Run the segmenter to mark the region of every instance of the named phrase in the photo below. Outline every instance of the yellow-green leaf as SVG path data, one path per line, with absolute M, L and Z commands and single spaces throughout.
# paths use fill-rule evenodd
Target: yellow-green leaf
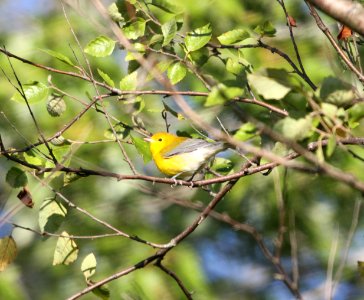
M 108 37 L 104 36 L 99 36 L 88 43 L 84 50 L 84 52 L 92 56 L 97 57 L 105 57 L 111 55 L 114 49 L 115 45 L 116 42 Z
M 43 202 L 40 208 L 39 214 L 39 218 L 38 220 L 40 229 L 43 233 L 44 231 L 51 232 L 55 232 L 59 227 L 63 221 L 67 213 L 67 209 L 61 203 L 57 201 L 53 198 L 46 198 Z
M 25 186 L 28 182 L 25 172 L 18 168 L 14 167 L 13 167 L 7 172 L 6 177 L 6 181 L 11 187 L 16 188 Z
M 132 141 L 135 147 L 138 152 L 143 158 L 144 163 L 148 163 L 152 158 L 151 153 L 149 147 L 149 143 L 143 140 L 142 138 L 131 136 Z
M 242 41 L 250 37 L 249 33 L 245 30 L 241 29 L 236 29 L 234 30 L 233 30 L 226 32 L 218 37 L 217 38 L 221 44 L 226 45 L 234 44 Z
M 195 51 L 201 48 L 207 44 L 210 41 L 212 34 L 211 24 L 207 24 L 206 25 L 196 29 L 192 32 L 188 32 L 186 37 L 185 38 L 185 44 L 188 52 Z
M 74 240 L 70 238 L 69 239 L 69 234 L 65 231 L 64 230 L 61 234 L 62 236 L 58 238 L 55 251 L 54 254 L 53 265 L 57 265 L 62 264 L 67 265 L 75 261 L 77 258 L 79 250 Z
M 92 253 L 91 253 L 87 255 L 82 262 L 81 266 L 81 270 L 86 280 L 87 282 L 91 276 L 92 277 L 95 273 L 97 264 L 95 255 Z
M 187 72 L 187 70 L 185 66 L 181 62 L 177 62 L 173 64 L 168 68 L 168 70 L 167 75 L 173 85 L 179 82 L 186 76 Z
M 48 87 L 44 84 L 40 82 L 34 82 L 27 84 L 23 84 L 23 90 L 26 98 L 29 104 L 37 103 L 46 99 L 48 95 Z M 16 92 L 10 99 L 23 104 L 26 104 L 25 100 L 22 95 L 18 92 Z
M 290 88 L 279 83 L 275 80 L 261 75 L 253 74 L 248 74 L 247 77 L 250 85 L 262 96 L 266 99 L 269 100 L 280 100 L 286 96 L 290 91 L 291 90 Z

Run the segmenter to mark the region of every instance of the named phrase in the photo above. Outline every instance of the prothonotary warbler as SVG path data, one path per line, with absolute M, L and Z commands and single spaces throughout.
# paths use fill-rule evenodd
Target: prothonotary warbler
M 159 170 L 168 176 L 173 176 L 174 179 L 179 176 L 183 177 L 192 176 L 198 172 L 204 165 L 208 163 L 211 158 L 218 153 L 228 148 L 227 144 L 220 142 L 210 142 L 200 139 L 181 137 L 165 132 L 159 132 L 161 133 L 156 133 L 150 137 L 143 139 L 150 143 L 150 148 L 154 162 Z

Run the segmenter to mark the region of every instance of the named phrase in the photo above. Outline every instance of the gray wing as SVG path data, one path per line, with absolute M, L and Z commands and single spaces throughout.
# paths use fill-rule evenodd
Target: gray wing
M 218 152 L 218 149 L 224 149 L 225 147 L 223 143 L 210 143 L 204 140 L 200 139 L 187 139 L 181 143 L 176 147 L 172 150 L 164 154 L 164 157 L 170 157 L 179 154 L 184 153 L 188 153 L 194 151 L 194 150 L 206 147 L 215 148 Z

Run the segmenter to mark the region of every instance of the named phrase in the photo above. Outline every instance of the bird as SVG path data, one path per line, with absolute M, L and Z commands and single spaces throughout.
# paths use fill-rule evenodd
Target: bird
M 143 139 L 149 143 L 150 149 L 154 161 L 158 169 L 164 174 L 173 178 L 181 177 L 185 178 L 189 176 L 193 176 L 188 180 L 191 180 L 197 172 L 201 170 L 203 166 L 207 165 L 212 158 L 218 153 L 228 148 L 228 144 L 221 142 L 208 142 L 202 139 L 180 137 L 170 133 L 164 132 L 157 132 L 150 137 Z

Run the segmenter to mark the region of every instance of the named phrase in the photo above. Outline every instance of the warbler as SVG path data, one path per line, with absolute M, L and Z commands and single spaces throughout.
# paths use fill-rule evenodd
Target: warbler
M 154 162 L 159 170 L 167 176 L 173 176 L 172 178 L 192 176 L 192 177 L 218 153 L 228 148 L 227 144 L 220 142 L 210 142 L 200 139 L 181 137 L 165 132 L 159 132 L 148 138 L 143 139 L 150 143 L 150 148 Z

